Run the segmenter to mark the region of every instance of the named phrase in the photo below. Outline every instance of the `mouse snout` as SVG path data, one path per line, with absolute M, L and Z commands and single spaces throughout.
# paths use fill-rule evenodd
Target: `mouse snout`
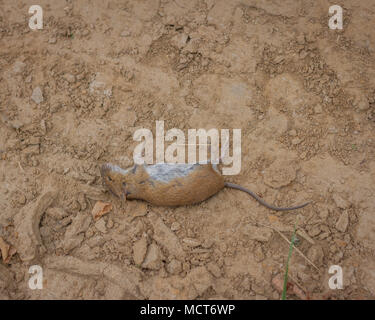
M 119 179 L 119 173 L 114 169 L 118 168 L 109 163 L 104 163 L 100 168 L 100 174 L 101 172 L 102 179 L 107 188 L 115 195 L 119 197 L 123 197 L 123 190 L 121 182 L 121 179 Z

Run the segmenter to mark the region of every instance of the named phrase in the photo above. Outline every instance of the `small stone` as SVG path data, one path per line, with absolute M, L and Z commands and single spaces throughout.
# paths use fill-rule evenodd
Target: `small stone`
M 293 129 L 289 131 L 289 135 L 292 136 L 296 136 L 297 135 L 297 131 L 294 129 Z
M 147 240 L 145 236 L 143 236 L 133 244 L 133 259 L 135 264 L 137 265 L 141 265 L 143 262 L 145 258 L 147 250 Z
M 184 241 L 183 242 L 190 247 L 196 247 L 201 245 L 201 242 L 199 240 L 191 238 L 186 238 L 182 240 Z
M 143 268 L 154 270 L 158 270 L 160 269 L 162 264 L 161 259 L 161 253 L 159 247 L 154 243 L 152 243 L 148 248 L 146 256 L 142 265 Z
M 182 263 L 176 259 L 172 259 L 168 264 L 166 268 L 167 270 L 170 274 L 175 275 L 179 274 L 182 270 Z
M 17 198 L 17 202 L 21 205 L 24 205 L 26 202 L 26 198 L 24 194 L 19 194 Z
M 41 88 L 39 87 L 35 87 L 37 88 L 34 88 L 31 98 L 36 104 L 40 104 L 44 100 Z
M 335 226 L 337 230 L 341 232 L 345 232 L 346 231 L 349 224 L 349 215 L 347 210 L 345 210 L 341 215 L 337 221 Z
M 198 295 L 201 295 L 208 289 L 212 286 L 212 277 L 211 275 L 204 266 L 200 266 L 193 269 L 189 272 L 185 279 L 188 283 L 194 286 L 194 287 L 197 291 Z
M 201 246 L 206 249 L 207 249 L 211 248 L 214 242 L 212 241 L 214 240 L 209 239 L 205 239 L 202 244 Z
M 243 233 L 252 240 L 254 240 L 262 242 L 268 242 L 270 239 L 272 235 L 272 229 L 264 227 L 258 227 L 250 225 L 245 225 L 243 229 Z
M 57 41 L 56 37 L 51 37 L 48 41 L 49 44 L 55 44 Z
M 308 232 L 308 233 L 311 237 L 315 237 L 321 233 L 321 230 L 318 225 L 316 225 L 312 227 Z
M 186 45 L 188 37 L 189 36 L 184 33 L 181 33 L 176 35 L 171 39 L 173 44 L 179 49 L 181 49 Z
M 22 73 L 25 69 L 26 68 L 26 64 L 24 62 L 20 61 L 16 61 L 13 66 L 13 72 L 16 74 Z
M 293 145 L 298 145 L 301 141 L 301 139 L 297 137 L 295 138 L 293 138 L 291 142 Z
M 107 229 L 106 228 L 104 219 L 101 218 L 101 219 L 96 222 L 95 225 L 96 229 L 101 232 L 103 233 L 107 233 Z
M 254 255 L 255 261 L 259 263 L 260 262 L 264 260 L 265 258 L 265 256 L 261 246 L 256 246 L 256 247 L 254 251 Z
M 278 56 L 274 59 L 274 63 L 277 64 L 278 64 L 285 60 L 284 56 L 280 56 L 282 55 Z

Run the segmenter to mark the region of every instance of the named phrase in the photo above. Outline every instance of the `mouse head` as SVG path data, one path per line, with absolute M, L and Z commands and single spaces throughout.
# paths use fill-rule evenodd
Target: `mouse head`
M 109 164 L 111 163 L 106 163 L 101 166 L 100 170 L 102 178 L 105 184 L 111 192 L 125 201 L 127 196 L 131 197 L 141 192 L 139 182 L 142 179 L 144 171 L 142 166 L 136 165 L 132 167 L 127 169 L 123 169 L 115 165 Z

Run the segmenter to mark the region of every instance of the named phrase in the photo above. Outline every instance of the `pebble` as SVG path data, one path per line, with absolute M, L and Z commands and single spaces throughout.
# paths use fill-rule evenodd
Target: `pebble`
M 347 210 L 345 210 L 341 215 L 337 221 L 335 226 L 337 230 L 341 232 L 345 232 L 347 230 L 349 223 L 349 215 Z
M 182 270 L 182 263 L 176 259 L 172 259 L 167 265 L 166 268 L 169 273 L 173 275 L 175 275 L 179 274 Z
M 103 233 L 107 233 L 107 229 L 106 228 L 104 219 L 99 219 L 95 224 L 96 229 L 101 232 Z
M 260 262 L 264 260 L 265 258 L 265 256 L 261 246 L 257 246 L 254 251 L 254 257 L 255 261 L 259 263 Z
M 24 62 L 20 61 L 16 61 L 13 66 L 13 71 L 15 74 L 19 74 L 23 72 L 25 70 L 26 66 L 26 64 Z
M 298 145 L 301 141 L 301 139 L 297 137 L 295 138 L 293 138 L 291 142 L 292 142 L 293 145 Z
M 314 245 L 309 249 L 307 253 L 307 257 L 317 265 L 319 265 L 318 266 L 323 264 L 324 253 L 322 247 L 318 245 Z
M 214 240 L 209 239 L 205 239 L 202 244 L 201 246 L 206 249 L 208 249 L 212 247 L 214 242 L 212 241 Z
M 39 87 L 35 87 L 37 88 L 34 88 L 31 98 L 36 104 L 40 104 L 44 100 L 41 88 Z
M 190 247 L 196 247 L 201 245 L 201 242 L 199 240 L 191 238 L 186 238 L 182 240 L 184 243 Z
M 320 234 L 321 232 L 321 230 L 318 225 L 316 225 L 312 227 L 308 232 L 308 234 L 312 237 L 314 237 Z
M 136 265 L 141 265 L 143 262 L 145 258 L 147 250 L 147 240 L 145 236 L 143 236 L 133 244 L 133 259 Z
M 148 269 L 157 270 L 161 268 L 161 253 L 159 247 L 154 243 L 152 243 L 148 248 L 146 256 L 142 265 L 142 267 Z

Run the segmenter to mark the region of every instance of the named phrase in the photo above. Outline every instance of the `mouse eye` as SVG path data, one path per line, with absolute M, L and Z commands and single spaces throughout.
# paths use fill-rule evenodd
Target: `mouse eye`
M 109 181 L 113 181 L 111 177 L 109 176 L 107 176 L 107 177 Z

